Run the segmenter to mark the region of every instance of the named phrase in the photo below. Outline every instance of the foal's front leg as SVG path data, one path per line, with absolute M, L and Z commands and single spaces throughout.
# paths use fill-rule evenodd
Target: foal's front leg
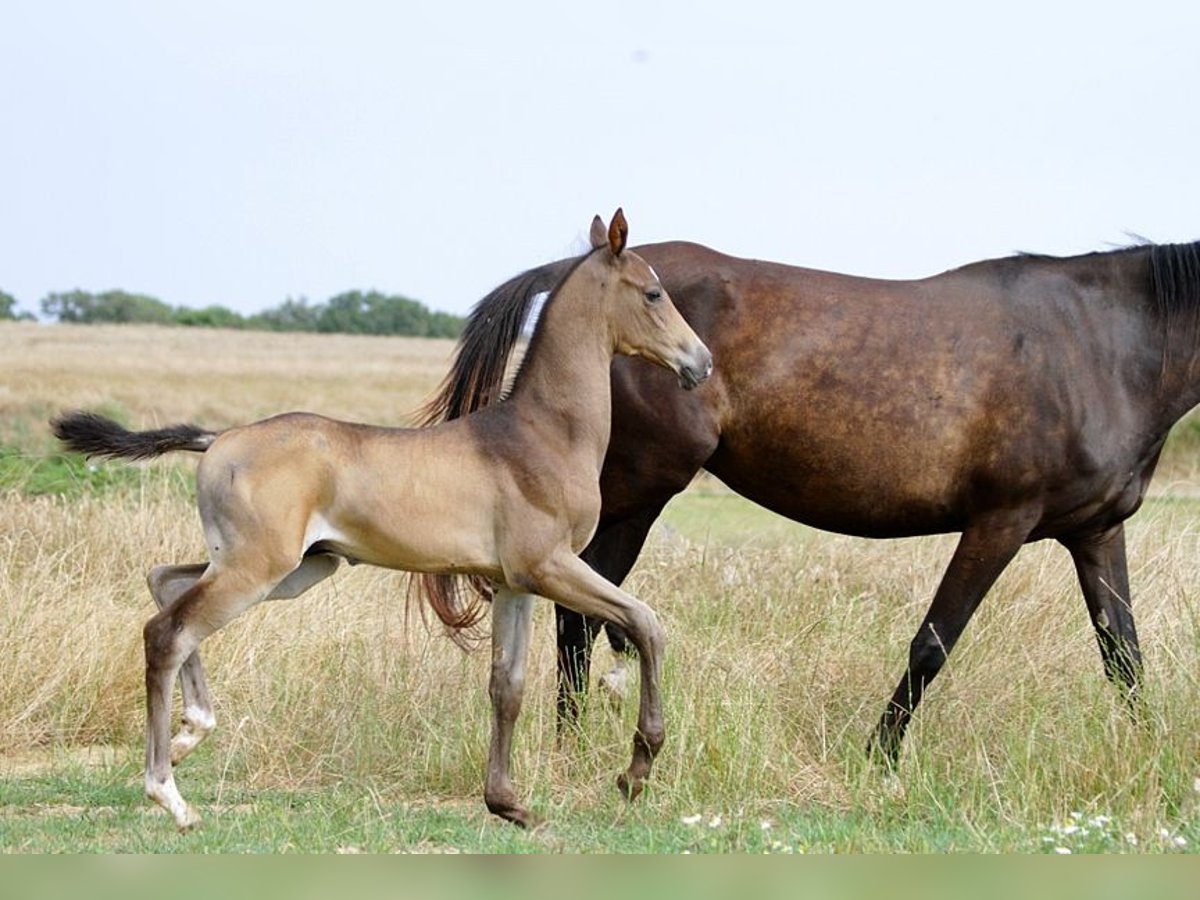
M 651 608 L 599 575 L 578 557 L 568 552 L 559 552 L 539 567 L 534 577 L 537 593 L 579 613 L 617 624 L 624 630 L 637 649 L 641 668 L 641 689 L 637 730 L 633 738 L 633 754 L 629 769 L 618 778 L 618 786 L 627 799 L 632 800 L 641 792 L 654 760 L 665 739 L 660 686 L 661 676 L 661 658 L 665 642 L 663 629 Z
M 493 708 L 493 723 L 485 786 L 485 803 L 491 812 L 522 827 L 532 827 L 537 821 L 517 799 L 510 775 L 510 763 L 513 728 L 522 703 L 533 596 L 501 589 L 492 600 L 492 665 L 489 686 L 489 694 Z

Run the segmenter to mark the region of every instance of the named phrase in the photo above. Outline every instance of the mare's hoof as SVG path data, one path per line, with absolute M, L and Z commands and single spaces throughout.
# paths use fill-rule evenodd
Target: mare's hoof
M 630 777 L 628 773 L 623 773 L 617 777 L 617 786 L 622 795 L 627 801 L 631 802 L 639 796 L 644 786 L 644 779 Z

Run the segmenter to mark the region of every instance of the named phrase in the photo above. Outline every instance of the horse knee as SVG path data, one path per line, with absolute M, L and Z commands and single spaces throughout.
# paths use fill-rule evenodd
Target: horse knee
M 158 671 L 178 668 L 196 647 L 194 641 L 187 641 L 185 645 L 184 631 L 172 611 L 168 610 L 158 614 L 147 621 L 143 629 L 144 654 L 148 670 Z
M 949 649 L 942 641 L 930 625 L 920 629 L 910 644 L 909 659 L 909 672 L 914 675 L 919 675 L 926 680 L 936 674 L 944 664 L 948 656 Z

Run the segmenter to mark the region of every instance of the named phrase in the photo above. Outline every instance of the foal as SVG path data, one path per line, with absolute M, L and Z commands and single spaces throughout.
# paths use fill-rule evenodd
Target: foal
M 465 418 L 423 429 L 382 428 L 293 412 L 218 433 L 186 425 L 135 434 L 90 413 L 72 413 L 52 423 L 56 435 L 68 448 L 91 455 L 147 459 L 175 449 L 204 452 L 197 474 L 197 500 L 209 554 L 208 564 L 156 567 L 148 578 L 159 612 L 144 626 L 147 702 L 146 792 L 185 830 L 199 823 L 199 815 L 177 790 L 171 767 L 194 749 L 215 725 L 197 649 L 204 639 L 262 600 L 295 597 L 334 572 L 341 558 L 410 572 L 475 575 L 493 584 L 491 697 L 494 714 L 485 785 L 485 801 L 490 811 L 523 827 L 535 821 L 517 798 L 509 773 L 512 730 L 521 704 L 532 595 L 541 595 L 585 615 L 616 622 L 629 633 L 642 659 L 641 701 L 631 763 L 617 783 L 629 800 L 638 795 L 664 738 L 660 696 L 661 627 L 651 609 L 592 571 L 577 555 L 593 536 L 600 508 L 599 474 L 610 436 L 610 361 L 614 354 L 641 355 L 674 372 L 688 389 L 711 373 L 711 354 L 678 313 L 652 269 L 626 246 L 627 224 L 619 209 L 607 229 L 597 216 L 591 227 L 592 252 L 581 259 L 548 300 L 508 399 Z M 444 602 L 433 607 L 452 629 L 471 625 L 481 611 Z M 185 712 L 180 733 L 170 739 L 171 684 L 180 674 Z

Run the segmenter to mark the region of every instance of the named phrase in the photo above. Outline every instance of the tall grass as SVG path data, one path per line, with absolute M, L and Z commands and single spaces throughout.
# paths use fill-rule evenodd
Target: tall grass
M 1200 840 L 1195 779 L 1200 773 L 1200 639 L 1195 600 L 1200 510 L 1179 464 L 1129 528 L 1132 577 L 1147 674 L 1144 714 L 1137 722 L 1103 678 L 1093 635 L 1065 551 L 1052 544 L 1025 548 L 987 599 L 916 716 L 894 777 L 867 764 L 862 748 L 904 666 L 907 646 L 954 546 L 954 536 L 876 543 L 822 534 L 768 515 L 706 478 L 669 507 L 626 587 L 655 606 L 669 632 L 665 685 L 668 738 L 646 795 L 627 811 L 612 783 L 627 760 L 635 710 L 593 693 L 578 731 L 559 742 L 553 717 L 554 627 L 549 603 L 536 610 L 525 709 L 517 731 L 513 774 L 534 807 L 558 823 L 589 822 L 598 847 L 615 846 L 617 828 L 626 849 L 1158 850 Z M 487 822 L 479 797 L 490 715 L 486 695 L 488 653 L 464 654 L 404 607 L 404 576 L 367 567 L 347 568 L 299 599 L 261 605 L 203 645 L 219 723 L 215 734 L 179 771 L 180 786 L 203 810 L 285 791 L 316 799 L 349 788 L 384 810 L 451 809 L 471 822 Z M 82 747 L 108 747 L 122 772 L 140 766 L 143 720 L 141 626 L 152 610 L 144 573 L 156 563 L 200 561 L 203 547 L 188 485 L 192 462 L 117 467 L 113 480 L 40 494 L 16 482 L 0 487 L 0 773 L 14 791 L 29 758 L 47 760 L 41 775 Z M 59 408 L 108 406 L 136 425 L 187 419 L 218 426 L 295 407 L 366 420 L 401 421 L 439 379 L 451 346 L 400 339 L 228 334 L 145 328 L 0 326 L 0 437 L 34 467 L 49 448 L 41 421 Z M 140 808 L 136 775 L 131 775 L 127 802 Z M 597 668 L 611 658 L 602 645 Z

